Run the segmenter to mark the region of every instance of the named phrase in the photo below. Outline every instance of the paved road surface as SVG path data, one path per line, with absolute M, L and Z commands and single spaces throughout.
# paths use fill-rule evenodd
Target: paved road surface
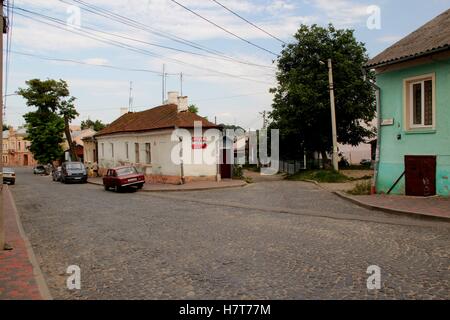
M 436 299 L 450 299 L 450 224 L 415 220 L 362 209 L 346 202 L 310 184 L 278 181 L 254 184 L 246 188 L 174 194 L 120 193 L 105 192 L 101 187 L 92 185 L 64 185 L 52 182 L 50 177 L 33 176 L 30 170 L 17 169 L 17 186 L 11 187 L 23 224 L 32 244 L 53 296 L 59 299 L 341 299 L 413 298 Z M 66 270 L 69 265 L 79 265 L 82 273 L 82 290 L 70 292 L 66 287 Z M 371 265 L 378 265 L 382 271 L 382 290 L 369 291 L 366 286 L 367 269 Z

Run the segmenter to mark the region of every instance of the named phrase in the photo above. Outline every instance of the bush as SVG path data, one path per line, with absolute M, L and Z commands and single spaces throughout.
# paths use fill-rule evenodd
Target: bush
M 243 179 L 244 177 L 243 171 L 243 167 L 239 165 L 234 165 L 233 168 L 233 177 L 237 179 Z
M 307 171 L 304 171 L 287 177 L 288 180 L 297 181 L 313 180 L 322 183 L 333 183 L 346 182 L 350 180 L 347 176 L 333 170 L 311 170 Z
M 369 180 L 367 181 L 366 181 L 358 183 L 357 184 L 354 189 L 353 189 L 347 192 L 350 194 L 353 195 L 370 195 L 371 193 L 371 188 L 372 184 L 370 180 Z

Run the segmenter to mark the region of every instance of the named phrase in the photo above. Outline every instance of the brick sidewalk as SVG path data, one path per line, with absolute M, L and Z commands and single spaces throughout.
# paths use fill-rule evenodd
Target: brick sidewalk
M 3 204 L 6 242 L 14 249 L 10 251 L 0 251 L 0 300 L 41 300 L 45 298 L 49 298 L 45 290 L 40 289 L 35 274 L 40 274 L 33 265 L 27 247 L 27 241 L 23 236 L 16 217 L 17 214 L 13 199 L 8 187 L 4 186 L 3 197 Z
M 334 192 L 338 195 L 362 206 L 372 209 L 377 209 L 388 212 L 403 214 L 407 214 L 419 217 L 436 218 L 450 221 L 450 199 L 446 198 L 436 197 L 425 198 L 401 196 L 387 195 L 361 196 L 352 196 L 342 192 Z
M 183 185 L 163 184 L 158 184 L 146 183 L 141 191 L 148 192 L 165 192 L 188 191 L 195 191 L 215 189 L 222 189 L 239 187 L 243 187 L 248 184 L 242 180 L 227 180 L 229 179 L 218 182 L 210 181 L 200 181 L 190 182 Z M 88 181 L 89 183 L 99 185 L 103 185 L 102 178 L 89 178 Z

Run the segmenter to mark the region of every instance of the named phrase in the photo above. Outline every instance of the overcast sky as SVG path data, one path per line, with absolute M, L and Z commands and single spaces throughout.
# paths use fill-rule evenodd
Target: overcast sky
M 82 9 L 80 17 L 81 29 L 72 28 L 73 32 L 87 31 L 90 37 L 101 37 L 108 39 L 109 43 L 99 41 L 29 19 L 23 15 L 51 23 L 47 18 L 19 9 L 23 9 L 58 19 L 63 22 L 77 22 L 77 11 L 72 0 L 15 0 L 16 12 L 14 19 L 12 38 L 12 52 L 8 80 L 8 94 L 14 93 L 29 78 L 54 78 L 68 81 L 72 95 L 78 98 L 76 104 L 80 117 L 73 123 L 78 123 L 88 118 L 108 123 L 120 116 L 120 108 L 128 107 L 130 81 L 133 82 L 134 111 L 141 111 L 161 104 L 162 96 L 162 66 L 166 64 L 167 80 L 167 90 L 180 91 L 180 72 L 184 73 L 183 94 L 189 96 L 189 101 L 198 105 L 201 114 L 212 120 L 216 117 L 219 123 L 237 124 L 247 128 L 259 128 L 263 122 L 258 112 L 271 109 L 272 95 L 267 91 L 275 85 L 274 55 L 269 52 L 280 53 L 281 42 L 253 27 L 210 0 L 176 0 L 182 4 L 241 37 L 267 50 L 260 49 L 234 37 L 196 16 L 169 0 L 85 0 L 90 4 L 109 10 L 146 25 L 154 31 L 138 29 L 94 14 Z M 355 29 L 357 39 L 365 43 L 371 57 L 411 32 L 450 7 L 450 0 L 391 0 L 369 1 L 341 0 L 218 0 L 223 4 L 285 42 L 290 41 L 301 23 L 325 25 L 331 22 L 339 27 Z M 30 110 L 19 96 L 9 96 L 7 101 L 5 122 L 16 127 L 24 122 L 22 115 Z M 368 8 L 375 5 L 381 9 L 381 29 L 368 29 L 367 22 L 369 17 Z M 122 70 L 42 59 L 43 57 L 70 60 L 97 65 L 105 65 L 142 71 Z M 188 40 L 192 45 L 205 47 L 208 52 L 170 40 L 167 36 L 179 41 Z M 196 53 L 201 55 L 180 52 L 173 49 L 179 49 Z M 171 49 L 153 46 L 148 43 L 170 47 Z M 91 29 L 97 29 L 111 34 L 99 33 Z M 226 61 L 223 56 L 232 57 L 233 61 Z M 211 54 L 217 50 L 222 57 Z M 124 45 L 133 46 L 132 50 L 126 49 Z

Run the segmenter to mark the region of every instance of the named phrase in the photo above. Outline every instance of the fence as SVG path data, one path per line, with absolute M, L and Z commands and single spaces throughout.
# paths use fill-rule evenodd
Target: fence
M 302 170 L 306 170 L 307 166 L 304 160 L 280 160 L 279 163 L 279 172 L 282 173 L 290 174 L 294 174 Z

